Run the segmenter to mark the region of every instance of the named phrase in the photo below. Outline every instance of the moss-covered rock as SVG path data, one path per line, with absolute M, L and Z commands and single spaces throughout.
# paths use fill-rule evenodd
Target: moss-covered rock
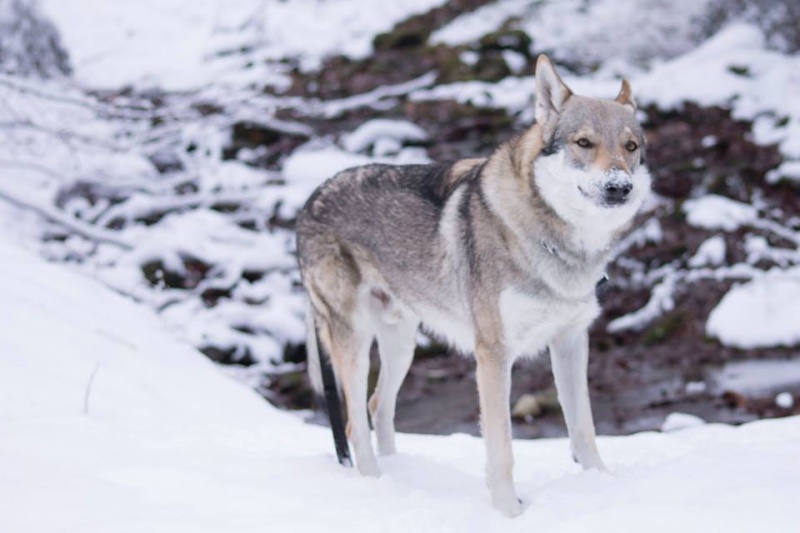
M 379 34 L 373 39 L 373 46 L 376 51 L 404 49 L 422 46 L 427 42 L 430 32 L 428 29 L 418 26 L 400 26 L 392 31 Z
M 511 70 L 500 52 L 495 50 L 490 50 L 481 54 L 480 57 L 473 67 L 473 78 L 481 81 L 494 82 L 498 81 L 512 74 Z
M 523 30 L 515 29 L 504 29 L 484 35 L 479 42 L 479 49 L 483 51 L 493 51 L 510 50 L 515 51 L 529 57 L 531 56 L 531 48 L 534 41 Z

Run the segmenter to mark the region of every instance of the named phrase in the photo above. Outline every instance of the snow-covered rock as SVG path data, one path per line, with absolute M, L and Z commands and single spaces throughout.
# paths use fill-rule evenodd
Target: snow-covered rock
M 788 346 L 800 343 L 800 269 L 795 268 L 785 272 L 777 272 L 734 287 L 726 294 L 710 314 L 706 326 L 706 332 L 711 336 L 716 337 L 725 345 L 746 349 L 764 347 Z
M 705 421 L 701 418 L 695 415 L 684 413 L 679 413 L 675 412 L 668 415 L 662 424 L 661 429 L 662 432 L 671 432 L 690 428 L 694 428 L 705 425 Z
M 721 196 L 710 194 L 693 200 L 689 200 L 684 203 L 683 208 L 686 213 L 686 219 L 691 225 L 706 229 L 732 231 L 743 225 L 749 224 L 755 221 L 758 215 L 757 209 L 753 206 Z

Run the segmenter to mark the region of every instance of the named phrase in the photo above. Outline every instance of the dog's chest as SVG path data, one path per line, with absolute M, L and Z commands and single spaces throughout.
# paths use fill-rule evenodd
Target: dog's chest
M 544 297 L 531 296 L 512 288 L 507 288 L 501 294 L 499 302 L 506 348 L 512 357 L 535 356 L 544 350 L 557 334 L 567 328 L 587 328 L 599 313 L 599 306 L 594 298 L 577 301 L 567 302 Z

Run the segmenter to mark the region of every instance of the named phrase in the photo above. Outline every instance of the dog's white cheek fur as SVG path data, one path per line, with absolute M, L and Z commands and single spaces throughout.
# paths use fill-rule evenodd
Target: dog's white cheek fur
M 633 188 L 627 202 L 621 206 L 607 207 L 602 205 L 602 199 L 596 191 L 601 191 L 608 178 L 604 173 L 595 171 L 586 171 L 573 167 L 566 162 L 564 151 L 538 158 L 534 164 L 534 178 L 536 186 L 543 198 L 557 214 L 574 228 L 575 244 L 589 252 L 594 252 L 607 249 L 615 233 L 629 222 L 640 208 L 650 186 L 650 177 L 646 168 L 640 166 L 631 176 Z

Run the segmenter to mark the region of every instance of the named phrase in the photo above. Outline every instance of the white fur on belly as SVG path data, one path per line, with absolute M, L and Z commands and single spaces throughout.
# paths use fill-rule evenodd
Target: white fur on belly
M 475 332 L 471 320 L 456 315 L 452 313 L 444 312 L 431 306 L 417 305 L 417 311 L 420 315 L 424 327 L 436 335 L 443 338 L 448 344 L 464 354 L 470 354 L 474 353 L 475 345 Z
M 568 303 L 535 298 L 510 287 L 502 291 L 500 298 L 500 312 L 504 330 L 505 341 L 508 352 L 512 357 L 534 356 L 546 349 L 556 335 L 569 326 L 583 328 L 587 328 L 598 315 L 600 310 L 593 296 L 579 303 Z

